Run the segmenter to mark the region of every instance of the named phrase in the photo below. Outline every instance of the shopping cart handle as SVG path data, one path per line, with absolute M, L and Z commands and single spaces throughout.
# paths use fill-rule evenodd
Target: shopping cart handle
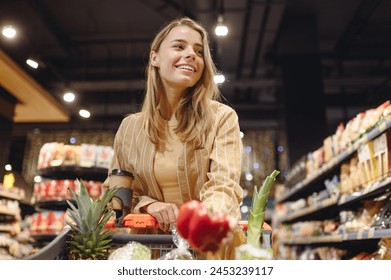
M 157 221 L 154 217 L 149 214 L 127 214 L 122 220 L 122 226 L 128 228 L 159 228 L 159 225 Z M 238 224 L 242 230 L 246 232 L 248 228 L 248 222 L 246 221 L 238 221 Z M 263 223 L 263 230 L 267 230 L 271 231 L 273 229 L 267 223 Z
M 159 225 L 156 219 L 152 216 L 148 214 L 127 214 L 122 220 L 122 225 L 123 227 L 132 228 L 159 228 Z

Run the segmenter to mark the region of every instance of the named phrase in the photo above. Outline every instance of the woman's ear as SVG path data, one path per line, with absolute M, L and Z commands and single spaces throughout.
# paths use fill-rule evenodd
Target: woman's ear
M 156 67 L 160 66 L 158 64 L 158 55 L 155 51 L 151 51 L 150 56 L 150 60 L 152 65 Z

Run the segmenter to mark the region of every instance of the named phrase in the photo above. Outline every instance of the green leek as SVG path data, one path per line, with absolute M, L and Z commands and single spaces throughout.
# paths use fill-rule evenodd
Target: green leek
M 260 247 L 260 240 L 262 233 L 262 228 L 264 221 L 266 206 L 268 201 L 270 190 L 280 171 L 274 170 L 271 175 L 267 176 L 261 188 L 260 187 L 259 191 L 255 185 L 254 190 L 251 208 L 249 212 L 248 222 L 247 237 L 247 243 L 257 248 Z

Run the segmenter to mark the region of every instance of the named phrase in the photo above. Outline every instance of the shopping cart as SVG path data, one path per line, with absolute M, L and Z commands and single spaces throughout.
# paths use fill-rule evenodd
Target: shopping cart
M 160 228 L 155 218 L 148 214 L 137 214 L 129 213 L 131 198 L 131 190 L 121 188 L 117 196 L 123 203 L 122 209 L 116 211 L 117 216 L 113 233 L 111 237 L 113 245 L 113 250 L 121 247 L 131 242 L 137 242 L 150 248 L 154 260 L 162 257 L 166 254 L 177 248 L 173 239 L 173 235 L 169 234 L 139 234 L 117 233 L 115 229 L 128 228 Z M 67 259 L 66 243 L 70 229 L 67 225 L 56 237 L 38 252 L 25 258 L 27 260 L 56 260 Z M 271 229 L 266 229 L 264 228 L 262 236 L 263 241 L 262 242 L 264 248 L 271 248 Z M 239 225 L 245 233 L 247 230 L 247 221 L 240 221 Z M 196 258 L 196 253 L 194 250 L 188 249 L 194 258 Z
M 113 233 L 111 236 L 112 242 L 112 250 L 117 249 L 131 242 L 137 242 L 150 248 L 153 258 L 160 258 L 177 247 L 171 234 L 139 234 L 117 233 L 124 228 L 158 228 L 158 223 L 152 216 L 145 214 L 130 214 L 131 194 L 131 189 L 121 188 L 117 193 L 116 198 L 120 199 L 122 203 L 122 209 L 115 211 L 117 216 Z M 66 242 L 68 238 L 70 227 L 66 226 L 57 236 L 37 252 L 24 258 L 27 260 L 58 260 L 67 259 L 68 254 L 67 249 Z

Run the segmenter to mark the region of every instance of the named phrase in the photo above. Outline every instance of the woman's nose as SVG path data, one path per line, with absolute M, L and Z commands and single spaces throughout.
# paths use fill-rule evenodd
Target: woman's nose
M 194 59 L 196 55 L 195 50 L 194 52 L 193 48 L 187 48 L 186 51 L 185 57 L 188 58 L 190 58 Z

